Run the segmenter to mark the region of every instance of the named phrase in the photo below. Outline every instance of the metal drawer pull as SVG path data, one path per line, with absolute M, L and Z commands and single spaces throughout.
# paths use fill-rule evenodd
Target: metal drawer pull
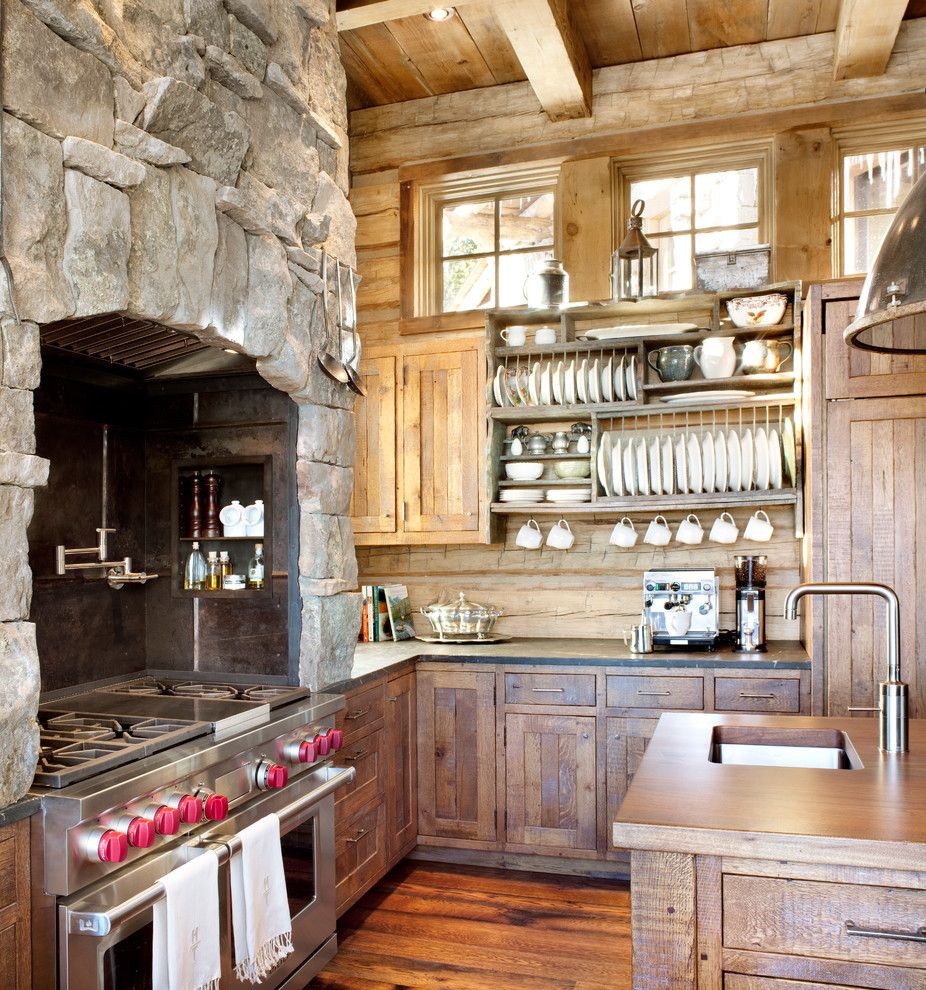
M 853 921 L 845 921 L 846 934 L 861 937 L 880 938 L 913 942 L 926 943 L 926 925 L 921 926 L 914 931 L 898 931 L 878 929 L 868 929 L 857 926 Z
M 352 837 L 348 837 L 345 841 L 349 844 L 355 844 L 368 834 L 370 830 L 366 828 L 362 828 L 356 835 Z
M 365 709 L 354 712 L 348 713 L 345 716 L 345 720 L 355 720 L 359 719 L 363 717 L 369 713 L 369 709 Z
M 672 693 L 669 691 L 648 691 L 638 690 L 637 692 L 638 696 L 653 697 L 669 697 Z
M 559 687 L 561 688 L 532 688 L 533 693 L 565 693 L 565 688 Z
M 346 755 L 342 758 L 347 761 L 356 761 L 362 759 L 369 752 L 365 749 L 361 749 L 350 755 Z
M 756 694 L 740 692 L 740 698 L 744 699 L 759 700 L 775 700 L 776 695 L 772 694 Z

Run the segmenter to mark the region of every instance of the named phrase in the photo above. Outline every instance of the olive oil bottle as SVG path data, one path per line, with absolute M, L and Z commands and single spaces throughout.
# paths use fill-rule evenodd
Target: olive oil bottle
M 248 565 L 247 578 L 247 588 L 250 590 L 262 590 L 265 585 L 263 545 L 259 543 L 255 545 L 255 552 Z
M 199 548 L 199 542 L 193 542 L 191 552 L 185 566 L 184 575 L 184 590 L 199 591 L 204 589 L 206 578 L 206 562 Z

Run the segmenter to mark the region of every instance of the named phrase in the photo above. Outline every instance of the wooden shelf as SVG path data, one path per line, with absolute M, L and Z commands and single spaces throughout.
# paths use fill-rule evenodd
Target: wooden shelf
M 683 403 L 671 404 L 656 402 L 646 405 L 636 402 L 591 404 L 579 406 L 534 406 L 494 408 L 489 409 L 489 418 L 503 424 L 520 424 L 590 419 L 594 417 L 600 420 L 660 416 L 664 417 L 676 413 L 694 412 L 708 414 L 714 411 L 761 408 L 766 405 L 777 406 L 795 405 L 796 398 L 793 394 L 783 395 L 774 398 L 758 393 L 754 398 L 733 400 L 721 403 L 699 404 L 693 401 L 691 405 Z M 696 383 L 705 386 L 703 382 Z
M 264 540 L 264 536 L 212 537 L 201 536 L 199 537 L 179 537 L 180 543 L 205 542 L 250 542 L 259 543 Z
M 544 406 L 494 407 L 488 411 L 491 418 L 503 423 L 517 423 L 542 422 L 590 418 L 593 413 L 603 413 L 611 416 L 618 412 L 631 414 L 636 414 L 645 409 L 640 402 L 625 402 L 561 406 Z
M 727 378 L 711 379 L 690 379 L 678 382 L 656 382 L 642 385 L 644 392 L 659 395 L 720 389 L 741 389 L 745 390 L 762 389 L 793 385 L 796 376 L 792 372 L 769 374 L 740 375 Z
M 521 455 L 505 455 L 500 458 L 500 462 L 532 462 L 549 461 L 572 460 L 589 460 L 591 455 L 588 453 L 574 453 L 550 454 L 542 454 L 534 455 L 525 453 Z
M 593 480 L 591 475 L 581 478 L 555 479 L 539 479 L 527 481 L 520 481 L 506 478 L 499 480 L 499 487 L 519 488 L 536 486 L 544 488 L 557 487 L 583 488 L 592 486 Z
M 546 502 L 530 503 L 492 503 L 491 512 L 502 515 L 562 514 L 579 515 L 595 515 L 636 512 L 673 511 L 689 512 L 698 509 L 729 509 L 784 505 L 797 505 L 799 496 L 795 489 L 780 490 L 714 493 L 662 496 L 631 496 L 619 498 L 600 498 L 593 502 L 571 504 Z

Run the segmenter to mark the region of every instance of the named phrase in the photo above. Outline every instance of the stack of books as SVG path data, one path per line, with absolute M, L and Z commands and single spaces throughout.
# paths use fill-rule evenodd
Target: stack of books
M 415 638 L 415 633 L 407 587 L 402 585 L 384 586 L 366 585 L 362 587 L 363 597 L 360 642 L 398 641 Z

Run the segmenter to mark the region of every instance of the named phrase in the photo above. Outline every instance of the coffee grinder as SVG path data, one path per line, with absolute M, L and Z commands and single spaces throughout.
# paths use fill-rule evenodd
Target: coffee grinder
M 737 621 L 736 642 L 736 649 L 743 653 L 762 652 L 766 650 L 765 615 L 765 593 L 767 569 L 767 555 L 734 556 L 736 585 L 736 617 Z

